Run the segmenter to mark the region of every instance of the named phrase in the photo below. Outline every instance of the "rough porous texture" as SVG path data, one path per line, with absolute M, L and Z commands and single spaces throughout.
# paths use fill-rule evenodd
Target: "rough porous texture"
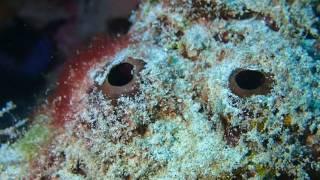
M 81 101 L 75 103 L 72 115 L 61 130 L 53 130 L 41 140 L 46 139 L 29 164 L 19 156 L 13 160 L 0 158 L 0 175 L 4 177 L 14 177 L 29 176 L 34 178 L 81 179 L 227 179 L 238 178 L 242 179 L 279 178 L 316 179 L 320 174 L 320 94 L 319 21 L 318 2 L 311 0 L 296 1 L 292 0 L 240 0 L 236 1 L 220 0 L 150 0 L 141 2 L 139 10 L 132 15 L 131 19 L 134 24 L 130 31 L 130 40 L 128 46 L 119 50 L 112 56 L 107 56 L 86 74 L 94 83 L 90 90 L 73 96 L 81 96 Z M 101 90 L 101 85 L 106 81 L 111 68 L 130 58 L 145 62 L 144 69 L 134 75 L 139 88 L 137 92 L 114 99 L 109 99 L 107 94 Z M 230 77 L 239 69 L 261 72 L 261 78 L 256 80 L 248 73 L 248 79 L 231 81 Z M 7 153 L 20 154 L 16 144 L 1 147 L 0 154 Z M 258 85 L 269 90 L 252 91 Z M 237 85 L 242 89 L 236 93 L 232 89 Z M 240 82 L 256 82 L 255 87 L 251 84 L 241 84 Z

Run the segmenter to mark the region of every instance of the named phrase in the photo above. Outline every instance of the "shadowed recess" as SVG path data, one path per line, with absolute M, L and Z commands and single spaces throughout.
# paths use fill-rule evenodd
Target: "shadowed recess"
M 261 86 L 265 82 L 265 78 L 264 74 L 258 71 L 252 70 L 244 70 L 235 75 L 235 80 L 237 84 L 240 88 L 245 89 L 252 90 L 257 88 Z
M 119 64 L 113 65 L 110 70 L 105 81 L 101 87 L 104 94 L 108 97 L 114 100 L 115 99 L 119 98 L 121 96 L 132 96 L 139 91 L 139 75 L 140 71 L 144 68 L 144 61 L 140 60 L 129 57 L 125 59 Z
M 121 34 L 119 35 L 127 34 L 131 26 L 131 22 L 126 18 L 124 18 L 118 17 L 120 18 L 115 18 L 108 21 L 107 24 L 107 28 L 108 32 L 112 35 L 114 35 Z
M 243 69 L 235 69 L 229 78 L 229 87 L 233 93 L 239 96 L 240 97 L 249 97 L 253 95 L 265 95 L 271 92 L 273 81 L 273 76 L 272 74 L 259 71 L 255 70 Z
M 121 64 L 114 66 L 110 71 L 108 77 L 108 81 L 111 85 L 116 86 L 123 86 L 129 83 L 133 78 L 133 65 L 132 65 L 129 63 L 121 63 Z

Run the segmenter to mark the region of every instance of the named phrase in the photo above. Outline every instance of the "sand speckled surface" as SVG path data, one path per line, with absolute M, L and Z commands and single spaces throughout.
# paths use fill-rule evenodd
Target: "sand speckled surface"
M 319 82 L 320 78 L 319 39 L 319 17 L 314 7 L 319 6 L 319 2 L 311 0 L 298 1 L 266 0 L 257 1 L 247 0 L 181 0 L 165 1 L 150 0 L 142 2 L 139 9 L 131 15 L 131 19 L 134 24 L 130 31 L 130 40 L 126 46 L 117 50 L 113 55 L 104 57 L 99 63 L 87 72 L 86 76 L 94 82 L 92 88 L 84 93 L 78 89 L 74 89 L 72 96 L 82 101 L 72 102 L 74 109 L 68 113 L 72 114 L 62 128 L 55 129 L 50 126 L 50 114 L 40 113 L 35 123 L 18 142 L 0 147 L 0 176 L 4 178 L 24 177 L 56 179 L 239 179 L 287 178 L 310 179 L 318 177 L 320 166 L 320 95 Z M 110 99 L 100 87 L 106 81 L 112 68 L 130 58 L 145 62 L 143 70 L 137 74 L 136 81 L 138 91 L 131 95 L 124 94 L 115 99 Z M 264 82 L 259 80 L 257 86 L 268 83 L 259 89 L 236 79 L 232 84 L 232 74 L 238 70 L 243 72 L 247 79 L 253 78 L 250 73 L 264 77 Z M 32 152 L 26 152 L 25 146 L 36 146 Z M 234 91 L 237 85 L 243 88 L 238 91 Z

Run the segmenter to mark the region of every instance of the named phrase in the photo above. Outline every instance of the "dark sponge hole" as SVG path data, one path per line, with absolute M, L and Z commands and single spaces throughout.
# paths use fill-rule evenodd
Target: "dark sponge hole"
M 111 85 L 116 86 L 122 86 L 128 84 L 133 78 L 133 72 L 132 74 L 133 67 L 134 66 L 129 63 L 122 63 L 113 67 L 110 71 L 108 77 L 108 81 Z
M 116 18 L 109 20 L 107 23 L 107 28 L 108 32 L 112 35 L 116 35 L 121 34 L 119 35 L 127 34 L 131 26 L 131 22 L 126 18 Z
M 264 84 L 265 80 L 265 78 L 264 74 L 258 71 L 252 70 L 243 70 L 236 75 L 235 80 L 238 86 L 243 89 L 250 90 L 256 89 Z

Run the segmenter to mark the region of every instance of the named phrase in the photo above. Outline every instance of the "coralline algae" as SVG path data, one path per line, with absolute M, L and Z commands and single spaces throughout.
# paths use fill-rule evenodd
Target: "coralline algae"
M 0 174 L 3 179 L 12 179 L 22 177 L 33 179 L 241 179 L 262 179 L 277 178 L 316 179 L 320 176 L 319 151 L 320 132 L 319 45 L 319 2 L 311 0 L 300 1 L 268 0 L 259 1 L 243 0 L 233 1 L 197 0 L 149 1 L 141 2 L 140 9 L 131 16 L 133 24 L 128 38 L 124 37 L 117 41 L 104 41 L 96 44 L 68 65 L 60 81 L 54 96 L 50 98 L 49 103 L 35 115 L 34 125 L 16 142 L 1 146 L 0 153 Z M 114 73 L 115 69 L 125 76 L 121 79 L 109 77 Z

